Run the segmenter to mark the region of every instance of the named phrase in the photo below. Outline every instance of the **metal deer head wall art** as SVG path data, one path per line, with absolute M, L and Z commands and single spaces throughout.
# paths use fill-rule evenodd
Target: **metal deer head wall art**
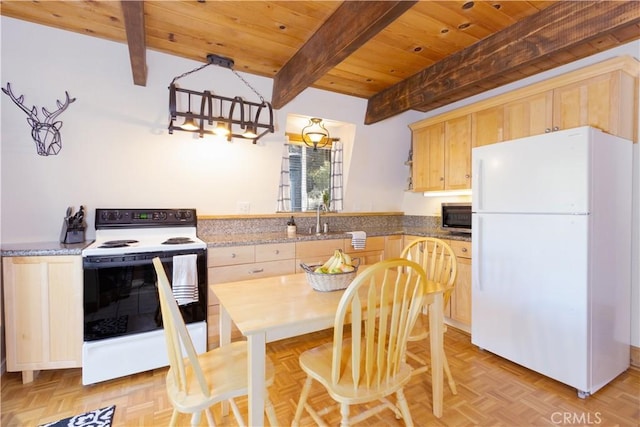
M 12 93 L 10 83 L 7 83 L 7 87 L 1 90 L 10 97 L 16 105 L 27 114 L 27 121 L 31 127 L 31 135 L 36 145 L 38 155 L 45 156 L 54 155 L 58 154 L 62 146 L 62 140 L 60 132 L 63 123 L 55 120 L 76 98 L 70 98 L 68 92 L 65 91 L 66 99 L 63 104 L 60 100 L 56 100 L 57 110 L 50 112 L 44 107 L 41 108 L 44 118 L 43 122 L 39 119 L 36 105 L 29 109 L 24 105 L 24 95 L 17 97 Z

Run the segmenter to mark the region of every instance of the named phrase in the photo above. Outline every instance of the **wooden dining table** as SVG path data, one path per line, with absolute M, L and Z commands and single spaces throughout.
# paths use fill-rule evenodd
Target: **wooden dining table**
M 265 360 L 267 343 L 322 330 L 333 327 L 337 308 L 344 291 L 319 292 L 313 289 L 308 283 L 305 273 L 300 273 L 209 285 L 220 302 L 220 346 L 231 343 L 231 321 L 247 339 L 248 349 L 248 426 L 264 426 L 265 384 Z M 429 315 L 431 358 L 431 374 L 433 401 L 433 413 L 438 418 L 442 416 L 443 404 L 443 361 L 441 356 L 443 344 L 443 297 L 441 284 L 434 282 L 427 282 L 427 292 L 434 292 L 433 301 L 429 307 Z

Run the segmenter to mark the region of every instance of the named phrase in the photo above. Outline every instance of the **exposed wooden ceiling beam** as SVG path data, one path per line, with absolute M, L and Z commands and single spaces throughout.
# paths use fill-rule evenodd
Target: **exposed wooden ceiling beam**
M 123 14 L 132 71 L 134 84 L 141 86 L 146 86 L 147 74 L 145 32 L 144 9 L 144 2 L 141 0 L 122 0 L 121 3 Z
M 627 26 L 637 26 L 640 21 L 640 2 L 634 1 L 603 1 L 597 2 L 573 1 L 559 2 L 483 40 L 448 57 L 371 97 L 368 102 L 365 124 L 372 124 L 411 109 L 428 111 L 430 103 L 445 99 L 457 100 L 456 93 L 464 92 L 468 97 L 470 87 L 477 87 L 477 94 L 493 80 L 553 55 L 615 32 Z M 510 83 L 501 79 L 501 84 Z
M 345 1 L 323 24 L 316 32 L 279 71 L 274 78 L 272 98 L 272 104 L 275 109 L 281 108 L 293 99 L 301 92 L 333 68 L 370 39 L 414 5 L 417 1 L 401 1 Z

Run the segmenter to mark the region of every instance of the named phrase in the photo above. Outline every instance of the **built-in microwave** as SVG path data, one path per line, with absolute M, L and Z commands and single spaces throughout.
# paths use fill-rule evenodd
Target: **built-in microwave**
M 471 233 L 472 213 L 471 203 L 442 203 L 441 208 L 441 228 L 446 231 L 462 233 Z

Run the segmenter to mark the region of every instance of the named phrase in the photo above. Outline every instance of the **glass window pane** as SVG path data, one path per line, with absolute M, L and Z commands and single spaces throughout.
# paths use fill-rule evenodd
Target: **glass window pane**
M 292 211 L 303 211 L 316 209 L 318 205 L 323 203 L 323 194 L 328 193 L 330 185 L 331 150 L 327 149 L 319 149 L 315 151 L 311 148 L 304 145 L 295 145 L 293 144 L 289 146 L 289 171 L 291 183 L 291 207 Z

